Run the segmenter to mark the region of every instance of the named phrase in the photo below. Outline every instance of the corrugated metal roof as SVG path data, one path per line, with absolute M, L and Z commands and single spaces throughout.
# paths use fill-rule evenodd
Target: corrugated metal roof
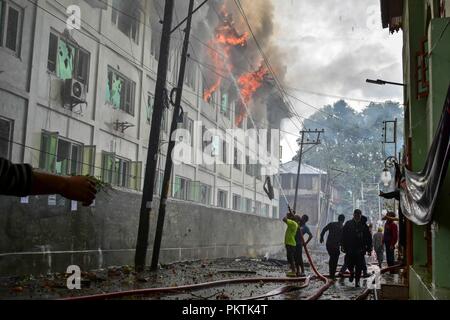
M 285 163 L 280 166 L 280 174 L 297 174 L 298 166 L 298 162 L 296 161 L 292 161 Z M 305 164 L 302 163 L 301 169 L 301 173 L 299 174 L 309 175 L 307 174 L 313 175 L 317 175 L 322 174 L 324 175 L 328 173 L 312 166 Z

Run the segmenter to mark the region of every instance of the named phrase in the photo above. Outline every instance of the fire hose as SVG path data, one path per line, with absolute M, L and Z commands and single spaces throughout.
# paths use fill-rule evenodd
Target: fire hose
M 152 288 L 133 290 L 115 292 L 83 296 L 63 298 L 62 300 L 68 300 L 73 301 L 75 300 L 80 301 L 101 300 L 134 296 L 139 296 L 166 293 L 179 293 L 183 292 L 214 287 L 222 285 L 232 284 L 249 283 L 272 282 L 296 282 L 300 280 L 304 280 L 304 284 L 297 288 L 301 289 L 309 285 L 309 277 L 293 278 L 285 278 L 263 277 L 258 277 L 256 278 L 242 278 L 222 280 L 174 287 L 168 287 Z

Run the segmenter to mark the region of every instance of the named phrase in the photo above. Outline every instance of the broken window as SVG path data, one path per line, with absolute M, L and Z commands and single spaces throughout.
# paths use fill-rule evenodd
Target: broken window
M 142 9 L 142 5 L 141 1 L 137 0 L 113 0 L 112 3 L 112 17 L 111 15 L 112 22 L 122 33 L 131 38 L 138 44 L 139 32 L 140 18 Z
M 13 136 L 12 134 L 13 132 L 13 121 L 8 119 L 2 118 L 0 118 L 0 155 L 6 159 L 10 159 L 11 157 L 11 152 Z
M 113 105 L 114 108 L 122 110 L 134 116 L 134 103 L 135 83 L 127 78 L 123 76 L 116 71 L 110 67 L 108 67 L 108 73 L 106 89 L 106 101 Z
M 20 54 L 21 34 L 22 18 L 23 14 L 22 9 L 14 4 L 10 1 L 0 0 L 0 45 L 13 51 L 18 55 Z
M 55 33 L 50 32 L 49 43 L 47 67 L 48 71 L 55 73 L 57 77 L 63 80 L 68 79 L 75 79 L 86 85 L 88 84 L 90 57 L 91 54 L 66 38 Z

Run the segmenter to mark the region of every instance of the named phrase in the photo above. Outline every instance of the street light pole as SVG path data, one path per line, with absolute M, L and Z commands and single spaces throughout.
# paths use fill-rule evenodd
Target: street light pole
M 366 79 L 366 82 L 371 84 L 382 85 L 391 84 L 389 85 L 403 86 L 403 87 L 407 85 L 405 84 L 396 82 L 392 82 L 379 79 L 375 80 L 370 79 Z

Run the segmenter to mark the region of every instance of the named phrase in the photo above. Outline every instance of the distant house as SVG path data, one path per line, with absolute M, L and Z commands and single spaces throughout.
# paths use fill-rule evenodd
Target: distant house
M 334 203 L 337 198 L 337 190 L 330 186 L 330 201 L 327 201 L 328 194 L 326 190 L 327 188 L 327 172 L 306 164 L 302 164 L 301 168 L 297 199 L 297 213 L 306 214 L 310 217 L 308 223 L 313 234 L 316 234 L 319 228 L 334 219 L 335 211 Z M 298 161 L 291 161 L 281 165 L 280 170 L 280 175 L 281 185 L 291 208 L 294 203 L 298 165 Z M 280 197 L 280 218 L 284 217 L 288 210 L 284 197 Z

